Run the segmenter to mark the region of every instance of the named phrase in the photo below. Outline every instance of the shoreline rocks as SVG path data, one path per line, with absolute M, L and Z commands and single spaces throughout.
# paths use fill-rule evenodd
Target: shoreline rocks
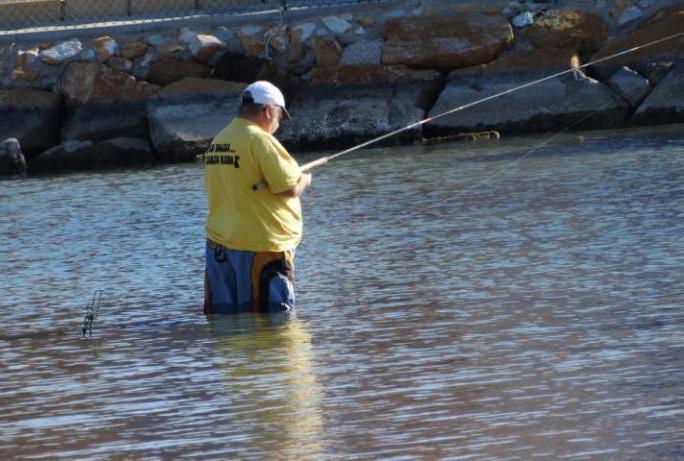
M 171 162 L 194 161 L 196 156 L 203 153 L 209 145 L 212 138 L 236 115 L 241 93 L 246 84 L 237 82 L 231 82 L 190 77 L 176 82 L 162 89 L 155 97 L 147 101 L 147 115 L 149 122 L 150 138 L 160 161 Z
M 602 128 L 684 122 L 683 37 L 580 70 L 583 64 L 684 30 L 684 7 L 671 0 L 641 5 L 636 12 L 633 2 L 619 0 L 536 2 L 526 0 L 488 3 L 486 8 L 474 0 L 416 0 L 396 3 L 393 9 L 363 5 L 339 14 L 308 12 L 305 16 L 221 25 L 160 29 L 153 32 L 90 36 L 86 33 L 52 43 L 0 43 L 0 140 L 16 138 L 28 172 L 62 170 L 193 160 L 235 113 L 243 86 L 257 79 L 271 80 L 283 89 L 293 121 L 283 124 L 278 136 L 290 150 L 348 147 L 400 129 L 426 118 L 560 72 L 565 75 L 404 131 L 383 143 L 409 143 L 432 137 L 452 136 L 469 131 L 496 130 L 508 135 L 566 129 Z M 0 164 L 0 176 L 21 170 L 19 156 L 12 152 Z

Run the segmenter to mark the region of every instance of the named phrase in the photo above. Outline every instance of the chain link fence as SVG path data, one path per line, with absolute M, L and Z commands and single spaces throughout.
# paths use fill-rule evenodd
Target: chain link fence
M 166 0 L 0 0 L 0 34 L 29 28 L 33 30 L 53 30 L 83 24 L 125 22 L 136 22 L 156 19 L 189 17 L 293 9 L 305 7 L 341 6 L 368 3 L 379 3 L 384 0 Z

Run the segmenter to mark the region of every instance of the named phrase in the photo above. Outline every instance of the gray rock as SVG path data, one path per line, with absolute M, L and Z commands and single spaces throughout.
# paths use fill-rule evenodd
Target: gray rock
M 291 28 L 293 35 L 298 35 L 298 41 L 305 42 L 311 38 L 315 32 L 317 28 L 316 23 L 306 22 L 302 23 L 296 25 Z
M 24 175 L 26 172 L 26 162 L 20 147 L 19 141 L 15 138 L 8 138 L 1 142 L 0 143 L 0 176 L 7 175 Z
M 59 143 L 59 130 L 62 114 L 62 98 L 53 92 L 29 89 L 15 89 L 13 90 L 0 90 L 0 139 L 15 138 L 19 140 L 24 154 L 28 157 L 35 155 L 50 147 Z
M 42 153 L 29 162 L 29 171 L 36 173 L 60 171 L 68 171 L 126 167 L 154 163 L 154 155 L 152 147 L 147 139 L 135 138 L 114 138 L 95 144 L 91 141 L 68 141 L 52 148 Z
M 68 62 L 78 58 L 83 50 L 82 42 L 75 38 L 61 43 L 51 48 L 44 50 L 39 53 L 40 59 L 44 62 L 48 64 L 56 65 Z
M 93 102 L 86 105 L 76 107 L 68 111 L 68 115 L 62 126 L 61 141 L 88 140 L 98 142 L 113 138 L 126 136 L 144 138 L 148 137 L 145 101 L 132 101 L 128 102 Z
M 382 58 L 383 40 L 372 40 L 370 41 L 360 41 L 345 48 L 342 55 L 340 63 L 342 65 L 354 65 L 358 64 L 379 65 Z
M 230 52 L 237 53 L 244 53 L 243 47 L 237 34 L 224 26 L 222 26 L 217 29 L 216 36 L 222 41 L 226 44 L 226 50 Z
M 639 107 L 635 113 L 633 119 L 633 123 L 644 125 L 648 124 L 671 123 L 676 123 L 684 121 L 684 63 L 679 63 L 663 78 Z
M 348 85 L 339 87 L 315 86 L 304 88 L 297 92 L 288 108 L 294 119 L 283 124 L 278 136 L 284 143 L 308 149 L 315 149 L 349 147 L 404 127 L 423 118 L 427 110 L 443 83 L 439 74 L 435 73 L 434 79 L 421 81 L 405 81 L 389 84 Z M 385 143 L 411 142 L 421 139 L 422 133 L 420 127 L 415 127 L 389 139 Z
M 161 45 L 167 41 L 168 39 L 162 35 L 160 34 L 157 34 L 150 36 L 147 41 L 147 43 L 155 47 L 157 47 Z
M 514 1 L 505 6 L 501 11 L 501 13 L 505 16 L 509 18 L 511 18 L 521 13 L 522 11 L 523 5 L 516 1 Z
M 156 56 L 156 49 L 150 47 L 146 52 L 143 58 L 137 59 L 133 62 L 131 73 L 137 80 L 147 80 L 151 73 L 152 64 Z
M 648 80 L 636 72 L 627 67 L 623 67 L 612 76 L 608 82 L 608 86 L 628 101 L 632 107 L 637 107 L 646 97 L 651 91 L 651 86 Z
M 325 17 L 321 20 L 329 30 L 336 34 L 343 34 L 351 30 L 353 26 L 350 22 L 343 18 L 336 16 L 329 16 Z
M 193 102 L 187 101 L 183 103 L 163 104 L 152 102 L 148 103 L 148 117 L 150 124 L 150 135 L 158 156 L 161 160 L 174 162 L 193 161 L 197 155 L 203 153 L 207 148 L 212 138 L 236 115 L 240 97 L 235 96 L 231 98 L 220 99 L 205 97 L 201 99 L 196 97 Z
M 406 17 L 407 15 L 406 11 L 401 9 L 397 9 L 399 10 L 391 10 L 384 13 L 383 14 L 383 19 L 396 19 Z
M 148 102 L 147 108 L 151 139 L 158 156 L 162 161 L 193 161 L 197 155 L 205 151 L 213 137 L 236 115 L 242 91 L 246 85 L 206 79 L 186 79 L 164 89 L 159 95 Z
M 644 16 L 643 12 L 637 7 L 633 6 L 623 10 L 618 18 L 617 23 L 620 27 L 639 19 Z
M 534 14 L 528 11 L 519 14 L 512 18 L 511 22 L 514 27 L 519 29 L 524 28 L 530 26 L 534 24 Z
M 654 60 L 646 62 L 639 62 L 633 63 L 630 67 L 648 79 L 652 87 L 656 86 L 665 75 L 667 75 L 675 64 L 673 59 L 664 58 L 660 59 L 656 58 Z
M 602 128 L 621 126 L 627 117 L 628 104 L 600 82 L 584 77 L 567 76 L 546 81 L 442 117 L 426 125 L 425 131 L 428 136 L 442 136 L 474 131 L 491 130 L 515 134 L 565 129 Z M 503 72 L 485 74 L 480 71 L 453 71 L 446 86 L 428 116 L 433 117 L 461 106 L 511 89 L 547 75 L 539 71 Z

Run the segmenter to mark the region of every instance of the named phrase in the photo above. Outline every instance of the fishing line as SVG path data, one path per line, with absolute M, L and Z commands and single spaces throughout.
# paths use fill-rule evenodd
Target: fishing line
M 540 149 L 544 147 L 563 134 L 564 134 L 602 110 L 608 107 L 609 102 L 575 121 L 556 133 L 532 147 L 517 158 L 508 163 L 503 167 L 480 180 L 460 190 L 457 196 L 448 197 L 437 202 L 402 215 L 398 217 L 387 220 L 383 220 L 384 223 L 395 223 L 422 214 L 426 211 L 443 205 L 469 192 L 499 176 L 504 173 L 516 164 Z M 628 89 L 627 93 L 639 85 L 635 84 Z M 570 102 L 566 102 L 565 107 Z
M 438 114 L 410 124 L 402 128 L 390 132 L 329 156 L 326 156 L 306 164 L 301 167 L 303 171 L 308 171 L 316 167 L 324 164 L 334 159 L 363 148 L 383 140 L 410 129 L 418 127 L 435 120 L 497 98 L 538 84 L 558 77 L 567 74 L 576 72 L 581 69 L 603 62 L 673 39 L 684 36 L 684 32 L 680 32 L 675 34 L 621 51 L 602 58 L 597 59 L 576 67 L 572 67 L 568 69 L 524 84 L 459 106 Z M 254 191 L 261 188 L 266 184 L 260 183 L 253 186 Z
M 441 206 L 488 182 L 504 173 L 509 169 L 538 150 L 546 146 L 559 137 L 610 105 L 607 103 L 575 121 L 543 141 L 527 150 L 522 155 L 491 174 L 461 190 L 457 197 L 449 197 L 424 207 L 419 208 L 395 218 L 382 221 L 388 224 L 406 220 L 421 214 L 428 210 Z M 578 70 L 634 51 L 684 35 L 684 31 L 676 34 L 602 58 L 590 62 L 525 84 L 455 108 L 411 125 L 415 126 L 464 109 L 495 98 L 565 74 L 578 71 Z M 323 158 L 328 160 L 352 151 L 360 147 L 355 147 L 331 156 Z M 322 158 L 303 166 L 304 167 L 321 162 Z M 566 101 L 563 107 L 567 106 L 571 101 Z M 381 138 L 377 138 L 366 143 L 371 143 Z M 627 92 L 636 87 L 636 83 Z M 398 133 L 404 129 L 393 132 Z M 319 164 L 327 163 L 325 161 Z

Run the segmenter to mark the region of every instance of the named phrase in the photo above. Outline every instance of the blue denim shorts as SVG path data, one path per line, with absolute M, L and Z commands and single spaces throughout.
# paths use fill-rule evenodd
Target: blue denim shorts
M 244 312 L 275 312 L 293 310 L 295 301 L 294 286 L 294 250 L 282 252 L 258 252 L 231 250 L 207 239 L 205 252 L 206 258 L 204 314 L 228 314 Z

